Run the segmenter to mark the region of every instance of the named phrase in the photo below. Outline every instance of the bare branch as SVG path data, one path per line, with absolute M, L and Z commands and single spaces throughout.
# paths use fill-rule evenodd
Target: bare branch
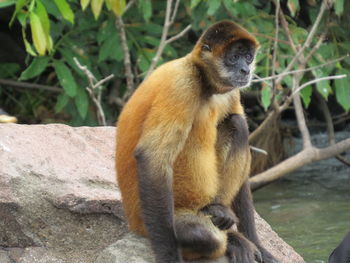
M 317 90 L 315 93 L 317 98 L 318 99 L 320 108 L 323 113 L 326 124 L 328 137 L 329 143 L 330 145 L 334 145 L 335 143 L 335 135 L 334 130 L 332 117 L 327 104 L 325 101 L 325 100 L 320 94 Z M 342 156 L 340 155 L 336 155 L 338 156 L 334 157 L 344 164 L 348 166 L 350 166 L 350 161 L 349 161 Z
M 299 94 L 299 92 L 295 92 L 297 89 L 299 85 L 300 79 L 300 74 L 301 73 L 297 74 L 293 77 L 293 89 L 292 87 L 293 95 L 292 94 L 293 99 L 294 107 L 296 115 L 298 126 L 302 136 L 303 142 L 303 147 L 304 149 L 312 147 L 311 139 L 310 134 L 308 129 L 303 111 L 303 106 L 302 108 L 301 100 Z
M 62 92 L 62 89 L 58 87 L 52 86 L 43 85 L 39 84 L 23 82 L 16 81 L 12 80 L 0 79 L 0 85 L 4 85 L 9 86 L 21 88 L 35 89 L 39 89 L 53 92 L 58 93 Z
M 189 25 L 179 33 L 170 38 L 165 41 L 165 44 L 169 44 L 174 41 L 182 37 L 191 29 L 192 25 Z
M 302 47 L 298 50 L 296 54 L 291 61 L 284 70 L 283 73 L 288 72 L 303 55 L 304 50 L 309 47 L 311 42 L 315 35 L 327 6 L 327 4 L 328 0 L 323 0 L 321 6 L 320 10 L 316 19 L 304 43 Z M 275 83 L 280 83 L 282 79 L 283 78 L 278 78 Z M 292 40 L 291 36 L 287 37 L 292 41 Z M 303 64 L 307 63 L 304 59 Z M 289 29 L 288 32 L 290 34 Z M 290 42 L 293 43 L 294 45 L 294 42 Z
M 99 87 L 101 86 L 106 82 L 112 79 L 113 77 L 114 79 L 114 74 L 110 74 L 110 75 L 99 81 L 95 84 L 94 85 L 93 87 L 94 89 Z
M 174 23 L 177 13 L 180 1 L 181 0 L 176 0 L 175 6 L 170 20 L 170 25 L 172 25 Z
M 294 95 L 304 88 L 310 85 L 321 81 L 335 79 L 339 79 L 347 77 L 346 73 L 341 75 L 337 75 L 324 77 L 314 79 L 303 84 L 294 90 L 292 95 Z
M 287 75 L 291 75 L 295 73 L 307 72 L 310 71 L 327 66 L 328 65 L 333 64 L 340 61 L 345 59 L 349 57 L 350 55 L 348 54 L 346 55 L 341 57 L 327 62 L 319 65 L 308 68 L 295 70 L 286 72 L 273 76 L 271 76 L 263 78 L 259 77 L 256 75 L 254 76 L 258 78 L 257 79 L 253 79 L 251 82 L 257 83 L 258 82 L 265 82 L 274 79 L 287 76 Z
M 130 1 L 129 1 L 124 10 L 123 13 L 127 12 L 136 1 L 137 0 L 132 0 Z
M 178 34 L 167 40 L 167 38 L 170 26 L 173 24 L 177 11 L 179 3 L 179 1 L 176 2 L 175 5 L 173 12 L 171 10 L 172 4 L 172 0 L 167 0 L 166 13 L 164 21 L 163 29 L 162 34 L 158 48 L 156 53 L 152 60 L 146 75 L 145 79 L 149 77 L 149 76 L 153 71 L 155 69 L 160 58 L 166 45 L 176 40 L 184 35 L 191 27 L 191 25 L 188 26 Z M 172 16 L 171 18 L 171 14 L 172 12 Z
M 72 58 L 80 70 L 81 69 L 87 77 L 88 78 L 90 87 L 85 87 L 88 92 L 90 97 L 94 103 L 97 109 L 97 115 L 98 123 L 101 125 L 106 126 L 106 121 L 104 111 L 102 107 L 101 99 L 102 89 L 102 84 L 108 81 L 114 77 L 114 75 L 112 74 L 103 79 L 99 81 L 97 81 L 93 74 L 91 72 L 87 67 L 80 64 L 76 57 Z
M 278 43 L 279 25 L 279 16 L 280 2 L 279 0 L 275 0 L 276 9 L 275 14 L 275 37 L 273 49 L 272 66 L 271 75 L 274 76 L 275 76 L 276 64 L 278 47 Z M 272 101 L 274 101 L 276 90 L 276 84 L 274 80 L 273 81 L 273 96 Z
M 310 147 L 303 150 L 297 154 L 289 158 L 275 166 L 251 178 L 250 177 L 251 188 L 256 189 L 268 184 L 284 175 L 293 171 L 303 166 L 312 162 L 318 161 L 330 158 L 350 149 L 350 138 L 341 141 L 331 146 L 325 148 L 319 149 L 314 147 Z
M 132 71 L 131 64 L 130 54 L 128 46 L 126 37 L 125 26 L 122 17 L 118 16 L 116 16 L 116 26 L 120 36 L 121 45 L 123 50 L 124 56 L 124 60 L 125 74 L 127 82 L 127 89 L 123 97 L 123 100 L 127 98 L 133 91 L 135 87 L 134 84 L 134 76 Z

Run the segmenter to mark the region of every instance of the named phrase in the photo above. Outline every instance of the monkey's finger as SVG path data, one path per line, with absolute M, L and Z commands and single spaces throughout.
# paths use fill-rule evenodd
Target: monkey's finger
M 261 252 L 259 250 L 255 250 L 255 253 L 254 254 L 256 262 L 260 263 L 264 263 L 263 260 L 263 258 Z

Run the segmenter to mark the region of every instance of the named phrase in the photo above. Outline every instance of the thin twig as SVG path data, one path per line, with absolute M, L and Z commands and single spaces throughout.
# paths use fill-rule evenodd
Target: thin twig
M 328 139 L 330 145 L 334 145 L 335 143 L 335 136 L 333 122 L 331 114 L 327 104 L 324 99 L 317 90 L 316 90 L 315 94 L 319 102 L 319 105 L 324 117 L 326 124 L 327 129 Z M 350 166 L 350 161 L 340 155 L 338 155 L 334 157 L 344 164 L 348 166 Z
M 165 44 L 169 44 L 174 41 L 182 37 L 191 29 L 192 25 L 189 25 L 179 33 L 170 38 L 165 41 Z
M 272 66 L 271 73 L 272 77 L 275 76 L 276 65 L 278 48 L 278 43 L 279 25 L 279 16 L 280 2 L 279 0 L 275 0 L 276 11 L 275 12 L 275 38 L 273 47 Z M 274 78 L 272 82 L 272 86 L 273 96 L 272 101 L 274 101 L 276 93 L 276 84 L 274 80 Z
M 136 0 L 132 0 L 130 1 L 129 1 L 125 8 L 123 12 L 123 14 L 129 10 L 132 5 L 136 2 Z
M 99 81 L 95 84 L 94 85 L 93 87 L 94 89 L 99 87 L 103 85 L 104 83 L 108 81 L 114 77 L 114 74 L 110 74 L 110 75 Z
M 97 81 L 95 77 L 89 69 L 85 66 L 81 65 L 79 61 L 74 57 L 73 59 L 79 69 L 81 69 L 87 77 L 89 81 L 89 86 L 85 87 L 88 92 L 90 97 L 94 103 L 97 109 L 97 115 L 98 123 L 101 125 L 106 126 L 106 120 L 101 100 L 102 88 L 102 84 L 108 81 L 114 77 L 114 75 L 112 74 L 99 81 Z
M 300 81 L 300 73 L 294 75 L 293 80 L 293 87 L 292 89 L 293 93 L 292 98 L 293 96 L 293 102 L 296 116 L 299 129 L 301 133 L 303 142 L 303 148 L 306 149 L 312 147 L 311 136 L 310 138 L 310 133 L 306 124 L 305 115 L 304 117 L 303 108 L 301 102 L 300 95 L 299 97 L 299 92 L 294 92 L 298 89 Z
M 146 80 L 156 67 L 166 45 L 176 40 L 186 34 L 191 27 L 189 24 L 186 28 L 176 35 L 167 40 L 167 38 L 170 26 L 172 25 L 175 20 L 176 15 L 179 3 L 179 1 L 176 2 L 175 5 L 173 12 L 172 11 L 172 5 L 173 1 L 171 0 L 167 0 L 166 12 L 164 22 L 163 29 L 159 45 L 155 55 L 152 59 L 151 63 L 145 77 Z
M 52 86 L 43 85 L 39 84 L 23 82 L 16 81 L 12 80 L 0 79 L 0 85 L 10 86 L 15 87 L 21 88 L 36 89 L 44 90 L 53 92 L 58 93 L 62 92 L 62 89 L 58 87 Z
M 310 85 L 321 81 L 335 79 L 339 79 L 347 77 L 346 73 L 341 75 L 337 75 L 324 77 L 314 79 L 303 84 L 294 90 L 292 95 L 294 96 L 297 93 L 304 88 Z
M 180 1 L 181 0 L 176 0 L 175 6 L 170 20 L 170 25 L 172 25 L 174 23 L 177 13 Z
M 283 72 L 283 73 L 286 72 L 290 71 L 290 70 L 300 58 L 300 56 L 302 56 L 305 49 L 309 47 L 311 42 L 313 39 L 316 33 L 324 13 L 327 7 L 327 1 L 329 0 L 323 0 L 321 6 L 320 10 L 316 19 L 304 43 L 302 47 L 298 50 L 296 54 L 291 61 L 287 66 Z M 282 79 L 283 78 L 278 78 L 276 81 L 276 83 L 280 83 Z
M 345 59 L 349 57 L 350 55 L 348 54 L 346 55 L 341 57 L 333 60 L 331 60 L 322 64 L 315 66 L 303 69 L 300 69 L 286 72 L 273 76 L 271 76 L 263 78 L 259 77 L 256 75 L 253 76 L 258 78 L 256 79 L 254 79 L 250 82 L 258 83 L 256 82 L 265 82 L 274 79 L 287 76 L 287 75 L 291 75 L 297 73 L 312 71 L 313 70 L 324 67 L 328 65 L 333 64 L 340 61 Z
M 121 44 L 123 50 L 124 56 L 124 63 L 125 73 L 127 84 L 127 88 L 125 92 L 123 97 L 123 101 L 124 101 L 131 95 L 135 88 L 134 81 L 134 77 L 131 66 L 131 61 L 129 48 L 127 42 L 125 27 L 122 17 L 118 16 L 116 16 L 116 27 L 119 33 Z

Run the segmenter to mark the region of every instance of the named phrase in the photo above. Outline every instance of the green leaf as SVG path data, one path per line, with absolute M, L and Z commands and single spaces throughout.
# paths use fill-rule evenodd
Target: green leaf
M 208 8 L 209 6 L 207 13 L 209 16 L 213 16 L 214 15 L 221 5 L 221 1 L 217 0 L 214 0 L 206 2 L 208 3 Z
M 122 15 L 125 9 L 126 5 L 126 1 L 124 0 L 108 0 L 109 4 L 110 5 L 112 9 L 115 14 L 115 15 L 120 16 Z
M 50 51 L 52 50 L 52 40 L 50 34 L 50 23 L 49 19 L 48 14 L 45 7 L 41 2 L 40 0 L 36 0 L 37 5 L 36 12 L 38 15 L 40 19 L 44 32 L 47 46 L 47 50 Z
M 304 88 L 300 91 L 300 95 L 306 108 L 308 108 L 309 105 L 311 101 L 312 90 L 312 86 L 310 85 Z
M 288 6 L 289 11 L 290 11 L 292 16 L 294 17 L 296 14 L 296 13 L 299 9 L 299 0 L 288 0 L 287 6 Z
M 83 12 L 89 4 L 90 2 L 90 0 L 80 0 L 81 5 Z
M 141 71 L 142 72 L 146 72 L 148 69 L 150 65 L 152 59 L 155 54 L 155 51 L 147 48 L 144 48 L 140 50 L 138 58 L 138 66 Z
M 12 26 L 14 20 L 18 13 L 23 7 L 27 2 L 27 0 L 17 0 L 16 3 L 15 11 L 12 16 L 10 21 L 9 25 Z
M 67 95 L 71 97 L 75 97 L 77 93 L 77 85 L 71 72 L 69 69 L 63 62 L 59 61 L 54 61 L 54 67 L 58 77 L 60 83 L 67 94 Z
M 269 86 L 266 86 L 262 88 L 261 94 L 261 98 L 262 104 L 265 110 L 266 111 L 270 105 L 271 103 L 271 90 Z
M 336 0 L 335 3 L 335 12 L 337 16 L 341 16 L 343 14 L 344 8 L 344 0 Z
M 350 108 L 350 89 L 349 80 L 350 72 L 344 69 L 341 69 L 337 71 L 337 74 L 347 74 L 347 76 L 346 78 L 338 79 L 335 80 L 335 93 L 337 101 L 344 109 L 346 111 L 348 111 Z
M 92 0 L 91 3 L 91 8 L 95 18 L 97 20 L 101 12 L 104 1 L 105 0 Z
M 4 8 L 5 7 L 10 6 L 16 3 L 16 0 L 4 0 L 0 1 L 0 8 Z
M 84 88 L 78 88 L 77 93 L 77 94 L 75 97 L 75 104 L 79 113 L 83 120 L 84 119 L 85 119 L 87 115 L 88 111 L 89 101 L 88 96 Z
M 0 78 L 17 78 L 16 76 L 18 72 L 19 72 L 21 68 L 19 64 L 13 63 L 0 63 Z
M 111 58 L 120 61 L 124 58 L 124 55 L 119 41 L 119 37 L 115 31 L 114 34 L 110 37 L 106 39 L 99 50 L 99 54 L 98 61 L 99 62 L 105 61 L 107 58 Z
M 45 70 L 47 66 L 49 61 L 49 57 L 45 56 L 41 56 L 43 57 L 38 57 L 34 58 L 32 62 L 26 70 L 21 73 L 19 80 L 25 80 L 30 79 L 39 75 Z
M 330 83 L 329 80 L 325 80 L 327 81 L 320 81 L 316 83 L 316 86 L 317 90 L 324 98 L 326 101 L 328 98 L 328 96 L 331 91 Z M 325 68 L 321 68 L 323 69 L 316 69 L 312 71 L 314 74 L 316 78 L 320 78 L 329 75 L 328 72 L 323 72 L 328 70 Z M 309 61 L 310 63 L 312 62 L 310 61 Z
M 191 3 L 190 8 L 193 9 L 203 0 L 191 0 Z M 211 1 L 215 1 L 217 0 L 213 0 Z
M 66 0 L 54 0 L 54 1 L 63 17 L 72 24 L 74 24 L 74 14 L 72 10 Z
M 25 28 L 23 26 L 22 29 L 22 35 L 25 46 L 26 52 L 33 56 L 37 56 L 37 55 L 33 48 L 26 38 Z
M 46 51 L 47 45 L 46 39 L 43 26 L 38 15 L 34 12 L 32 11 L 30 14 L 30 23 L 32 35 L 33 42 L 36 49 L 39 54 L 40 55 L 44 55 Z
M 224 0 L 223 2 L 225 7 L 232 15 L 237 16 L 238 14 L 238 13 L 235 7 L 234 1 L 230 0 Z
M 62 111 L 63 109 L 68 103 L 70 99 L 71 98 L 64 93 L 59 95 L 55 106 L 55 112 L 58 113 Z
M 148 22 L 152 15 L 152 4 L 150 0 L 140 0 L 139 3 L 139 7 L 140 11 L 143 15 L 144 20 Z

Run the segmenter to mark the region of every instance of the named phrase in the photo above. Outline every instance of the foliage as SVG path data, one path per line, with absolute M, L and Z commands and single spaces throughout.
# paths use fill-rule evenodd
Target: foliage
M 0 8 L 13 6 L 14 12 L 9 26 L 19 23 L 22 28 L 22 33 L 25 49 L 28 54 L 27 67 L 23 70 L 18 64 L 0 64 L 6 70 L 0 70 L 0 78 L 9 78 L 62 87 L 61 94 L 40 95 L 41 100 L 49 95 L 46 106 L 55 109 L 56 113 L 63 112 L 70 114 L 70 125 L 96 125 L 95 111 L 85 89 L 88 84 L 88 79 L 73 61 L 74 56 L 99 79 L 112 73 L 115 75 L 114 81 L 104 87 L 102 104 L 110 124 L 115 121 L 119 108 L 115 104 L 115 96 L 122 97 L 126 89 L 126 80 L 124 72 L 124 55 L 115 21 L 117 16 L 122 16 L 126 27 L 127 44 L 131 53 L 132 67 L 137 83 L 141 82 L 155 54 L 161 38 L 166 6 L 166 1 L 139 0 L 126 11 L 126 0 L 57 0 L 53 1 L 35 0 L 6 0 L 1 2 Z M 161 58 L 160 63 L 182 56 L 189 52 L 195 41 L 202 31 L 214 22 L 224 19 L 232 19 L 241 24 L 256 35 L 262 45 L 257 58 L 256 74 L 263 78 L 271 75 L 273 46 L 275 30 L 274 11 L 275 7 L 272 1 L 249 0 L 245 1 L 223 0 L 218 1 L 198 0 L 190 1 L 180 1 L 179 9 L 174 26 L 170 28 L 169 36 L 175 35 L 188 25 L 192 23 L 192 30 L 189 35 L 167 45 Z M 350 47 L 350 31 L 346 28 L 350 21 L 350 4 L 342 0 L 336 0 L 334 6 L 323 20 L 321 28 L 328 29 L 327 39 L 306 66 L 311 67 L 346 54 Z M 288 19 L 293 38 L 298 43 L 303 44 L 307 35 L 307 31 L 315 20 L 321 1 L 310 1 L 306 4 L 301 5 L 298 0 L 282 0 L 281 6 L 285 12 L 289 14 Z M 335 94 L 337 101 L 347 112 L 350 108 L 350 95 L 349 78 L 319 82 L 302 90 L 301 95 L 306 109 L 312 98 L 312 93 L 316 90 L 327 100 L 329 96 Z M 304 76 L 301 83 L 307 82 L 309 78 L 327 76 L 333 74 L 346 74 L 350 77 L 350 58 L 336 64 L 314 70 Z M 286 34 L 279 32 L 278 54 L 275 66 L 276 74 L 281 73 L 293 58 L 293 52 L 287 41 Z M 272 95 L 271 85 L 254 84 L 252 88 L 261 91 L 261 105 L 267 110 L 270 106 Z M 277 90 L 276 99 L 287 93 L 292 84 L 290 77 L 285 77 Z M 36 96 L 32 93 L 24 92 L 17 101 L 29 100 Z M 24 108 L 34 106 L 29 103 L 21 103 Z M 2 97 L 0 93 L 0 101 L 7 103 Z M 319 39 L 315 38 L 313 44 Z M 6 93 L 16 92 L 11 90 Z

